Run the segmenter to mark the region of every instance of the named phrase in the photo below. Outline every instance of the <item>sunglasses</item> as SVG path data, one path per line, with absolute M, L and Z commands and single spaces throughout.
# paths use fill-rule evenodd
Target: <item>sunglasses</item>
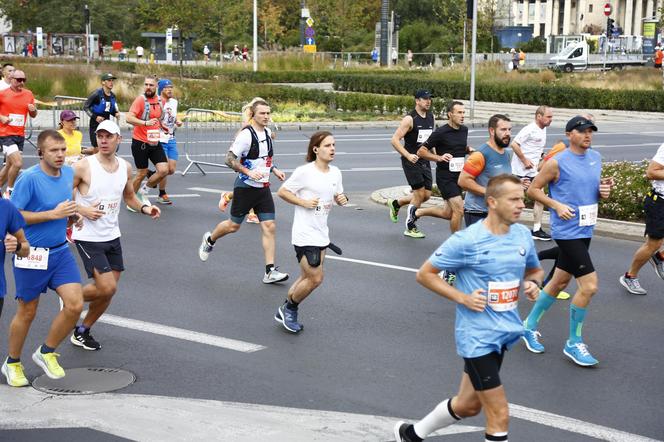
M 27 81 L 27 79 L 25 78 L 12 78 L 15 80 L 20 83 L 23 83 Z

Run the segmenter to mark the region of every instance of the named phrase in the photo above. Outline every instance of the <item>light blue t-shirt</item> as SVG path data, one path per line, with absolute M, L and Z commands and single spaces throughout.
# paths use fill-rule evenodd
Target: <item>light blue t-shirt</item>
M 456 289 L 468 294 L 480 288 L 485 290 L 489 302 L 483 312 L 474 312 L 459 303 L 456 308 L 455 337 L 458 354 L 464 358 L 475 358 L 494 352 L 500 353 L 503 347 L 510 348 L 523 334 L 524 328 L 517 309 L 518 296 L 525 270 L 540 267 L 536 249 L 529 228 L 519 224 L 511 224 L 509 232 L 503 235 L 495 235 L 488 231 L 483 221 L 473 224 L 465 230 L 457 232 L 445 241 L 429 258 L 429 262 L 437 269 L 456 272 Z
M 73 169 L 68 166 L 63 166 L 58 177 L 48 175 L 41 170 L 39 163 L 20 174 L 15 184 L 11 197 L 11 201 L 19 211 L 40 212 L 52 210 L 63 201 L 72 200 L 73 184 Z M 67 218 L 45 222 L 28 225 L 24 229 L 26 237 L 32 247 L 40 247 L 51 248 L 66 243 L 66 236 Z

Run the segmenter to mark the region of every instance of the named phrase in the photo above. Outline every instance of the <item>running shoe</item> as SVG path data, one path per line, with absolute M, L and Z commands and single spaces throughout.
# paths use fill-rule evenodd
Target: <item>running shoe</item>
M 535 240 L 547 241 L 551 241 L 552 237 L 541 228 L 540 229 L 536 231 L 532 231 L 532 238 Z
M 230 192 L 222 192 L 220 198 L 219 204 L 218 206 L 220 211 L 225 212 L 225 211 L 229 204 L 232 198 L 232 193 Z
M 286 330 L 292 333 L 296 333 L 300 332 L 304 328 L 301 324 L 297 322 L 298 311 L 296 310 L 289 309 L 285 301 L 284 304 L 278 308 L 276 312 L 274 317 L 277 322 L 281 323 Z
M 42 369 L 49 378 L 54 379 L 59 379 L 65 377 L 65 372 L 58 362 L 57 359 L 60 355 L 54 352 L 45 354 L 41 353 L 41 346 L 33 353 L 32 357 L 33 361 Z
M 30 384 L 24 373 L 24 369 L 21 363 L 22 362 L 8 363 L 6 358 L 0 370 L 5 377 L 8 385 L 14 387 L 22 387 L 27 386 Z
M 71 226 L 70 226 L 66 228 L 66 241 L 69 243 L 73 244 L 74 242 L 74 240 L 72 238 L 73 231 L 73 227 Z
M 148 195 L 147 193 L 143 193 L 139 191 L 139 192 L 137 195 L 138 198 L 142 205 L 146 205 L 150 206 L 151 204 L 151 202 L 149 200 Z
M 658 276 L 662 279 L 664 279 L 664 260 L 660 259 L 657 253 L 656 253 L 650 257 L 649 261 L 653 266 Z
M 101 349 L 101 344 L 97 341 L 94 338 L 90 333 L 90 330 L 87 330 L 82 333 L 78 333 L 78 326 L 75 326 L 72 336 L 70 338 L 70 342 L 76 346 L 85 349 L 83 350 L 95 351 Z
M 273 267 L 271 271 L 265 274 L 263 278 L 263 283 L 268 284 L 276 283 L 285 281 L 289 278 L 289 274 L 280 272 L 277 269 L 277 267 Z
M 250 213 L 247 215 L 246 222 L 249 223 L 257 224 L 260 222 L 258 216 L 254 213 Z
M 630 293 L 634 295 L 646 295 L 647 291 L 641 286 L 638 278 L 629 277 L 625 275 L 621 275 L 619 279 L 620 284 Z
M 414 224 L 412 224 L 413 228 L 408 228 L 402 233 L 406 236 L 414 238 L 425 238 L 425 234 L 418 229 Z
M 398 221 L 398 215 L 400 207 L 395 207 L 395 204 L 393 204 L 397 201 L 393 199 L 388 199 L 387 201 L 387 205 L 389 209 L 389 212 L 390 218 L 393 223 L 397 223 Z
M 563 291 L 560 291 L 558 295 L 557 294 L 556 299 L 561 300 L 566 300 L 570 299 L 571 295 L 567 292 Z
M 524 331 L 524 335 L 522 338 L 528 350 L 534 353 L 539 354 L 544 352 L 545 350 L 544 346 L 538 341 L 541 335 L 537 330 L 533 330 L 525 329 Z
M 134 213 L 138 212 L 132 208 L 128 205 L 126 205 L 126 209 L 131 212 Z M 139 197 L 139 201 L 141 201 L 140 199 Z
M 168 195 L 167 194 L 163 194 L 159 196 L 158 195 L 157 202 L 160 204 L 167 205 L 171 205 L 173 204 Z
M 407 423 L 403 421 L 400 421 L 395 424 L 394 428 L 394 432 L 395 442 L 413 442 L 413 440 L 407 436 L 406 431 L 413 425 Z
M 203 236 L 201 244 L 200 244 L 198 252 L 200 260 L 204 262 L 208 260 L 210 252 L 213 250 L 213 246 L 208 242 L 211 237 L 211 232 L 206 232 Z
M 414 225 L 418 218 L 416 215 L 417 207 L 410 205 L 408 211 L 408 215 L 406 220 L 406 224 L 409 229 L 410 225 Z
M 596 365 L 599 361 L 594 358 L 590 353 L 587 348 L 586 344 L 580 342 L 572 344 L 567 340 L 564 349 L 564 354 L 569 357 L 572 361 L 578 365 L 586 367 Z

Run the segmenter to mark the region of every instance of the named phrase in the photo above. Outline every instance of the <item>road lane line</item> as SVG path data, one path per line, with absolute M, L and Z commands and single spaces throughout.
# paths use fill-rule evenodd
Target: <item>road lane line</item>
M 188 198 L 199 197 L 202 195 L 198 194 L 168 194 L 169 198 Z M 145 195 L 149 198 L 151 198 L 155 199 L 159 197 L 159 195 Z
M 405 271 L 417 273 L 417 269 L 400 266 L 375 262 L 348 258 L 336 256 L 330 256 L 330 254 L 326 254 L 326 259 L 330 259 L 355 263 L 379 267 Z

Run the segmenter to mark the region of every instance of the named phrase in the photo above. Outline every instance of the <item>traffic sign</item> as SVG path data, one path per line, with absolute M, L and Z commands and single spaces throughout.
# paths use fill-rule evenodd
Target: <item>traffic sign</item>
M 606 3 L 604 6 L 604 15 L 608 17 L 609 16 L 611 15 L 612 11 L 612 7 L 610 3 Z
M 306 45 L 315 45 L 315 42 L 313 38 L 309 37 L 305 39 Z
M 307 26 L 312 27 L 314 24 L 314 20 L 310 17 L 308 18 L 307 18 L 306 22 Z
M 304 35 L 307 37 L 314 37 L 315 33 L 314 29 L 311 27 L 307 27 L 306 29 L 305 27 Z
M 304 45 L 303 47 L 303 51 L 306 53 L 316 53 L 316 45 Z

